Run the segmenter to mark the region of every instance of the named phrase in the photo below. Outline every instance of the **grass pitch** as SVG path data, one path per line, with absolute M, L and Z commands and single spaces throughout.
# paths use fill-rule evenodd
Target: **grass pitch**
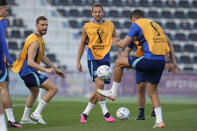
M 57 98 L 53 100 L 47 106 L 44 110 L 42 116 L 45 121 L 46 119 L 47 125 L 39 125 L 41 124 L 33 125 L 23 125 L 23 129 L 9 128 L 9 131 L 19 131 L 17 130 L 24 131 L 129 131 L 127 130 L 136 131 L 150 131 L 154 130 L 177 131 L 197 131 L 197 98 L 172 98 L 174 99 L 166 98 L 161 98 L 162 107 L 163 113 L 163 117 L 166 127 L 167 128 L 161 129 L 153 129 L 152 126 L 154 125 L 155 119 L 150 117 L 150 114 L 152 110 L 151 102 L 147 99 L 146 109 L 145 107 L 146 120 L 142 121 L 138 121 L 134 120 L 137 116 L 138 112 L 137 101 L 135 98 L 120 98 L 116 100 L 118 101 L 113 102 L 107 101 L 107 106 L 111 114 L 116 118 L 116 110 L 121 107 L 127 107 L 131 113 L 131 117 L 127 120 L 118 120 L 117 117 L 115 123 L 107 123 L 104 118 L 99 104 L 97 104 L 90 114 L 88 118 L 88 122 L 85 124 L 81 124 L 79 121 L 81 112 L 83 112 L 87 104 L 88 99 L 82 98 L 65 98 L 60 98 L 62 99 Z M 13 98 L 14 113 L 17 121 L 21 119 L 23 113 L 25 102 L 25 98 Z M 37 104 L 36 102 L 33 111 L 34 110 Z

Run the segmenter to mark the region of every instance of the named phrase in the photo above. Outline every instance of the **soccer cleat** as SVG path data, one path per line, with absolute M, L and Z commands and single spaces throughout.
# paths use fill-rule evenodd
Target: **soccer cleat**
M 27 120 L 21 120 L 20 123 L 23 124 L 37 124 L 37 123 L 33 121 L 29 118 L 25 119 Z
M 112 92 L 111 90 L 105 90 L 97 89 L 97 91 L 100 95 L 109 99 L 112 101 L 113 101 L 117 98 L 116 97 Z
M 150 116 L 153 117 L 155 117 L 156 116 L 154 110 L 153 110 Z
M 154 128 L 165 128 L 164 122 L 162 120 L 160 123 L 156 123 L 153 127 Z
M 145 120 L 145 116 L 143 115 L 138 115 L 138 117 L 134 120 Z
M 39 114 L 34 112 L 31 114 L 31 118 L 37 122 L 38 123 L 43 124 L 47 124 L 43 119 L 41 114 Z
M 8 121 L 8 127 L 9 127 L 22 128 L 22 125 L 19 125 L 18 122 L 14 122 Z
M 84 117 L 82 113 L 80 116 L 80 122 L 82 123 L 86 123 L 87 121 L 85 117 Z
M 110 123 L 110 122 L 114 122 L 116 120 L 111 116 L 111 114 L 109 118 L 105 117 L 104 117 L 106 121 Z

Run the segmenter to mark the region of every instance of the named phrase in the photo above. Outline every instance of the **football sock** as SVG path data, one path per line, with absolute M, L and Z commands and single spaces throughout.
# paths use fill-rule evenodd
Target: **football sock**
M 86 114 L 82 114 L 87 121 L 87 119 L 88 115 Z
M 93 104 L 89 102 L 86 108 L 83 113 L 84 114 L 89 115 L 89 114 L 94 107 L 94 104 Z
M 43 110 L 47 103 L 44 101 L 42 99 L 34 112 L 40 114 L 41 114 L 42 110 Z
M 24 112 L 22 118 L 22 120 L 26 120 L 29 116 L 31 110 L 32 109 L 25 106 Z
M 156 107 L 158 108 L 154 108 L 154 109 L 156 116 L 156 123 L 159 123 L 163 121 L 162 116 L 162 111 L 161 107 Z
M 106 106 L 106 102 L 104 101 L 100 102 L 99 103 L 102 110 L 104 116 L 108 111 L 108 110 Z
M 11 108 L 7 109 L 5 109 L 5 110 L 7 117 L 8 121 L 15 122 L 15 119 L 13 113 L 13 109 Z
M 117 96 L 117 93 L 120 86 L 120 83 L 118 83 L 114 81 L 113 82 L 111 90 L 113 95 L 116 96 Z
M 0 131 L 7 131 L 7 127 L 4 114 L 0 114 Z
M 110 113 L 108 111 L 104 116 L 107 118 L 111 117 L 110 116 Z
M 142 108 L 139 108 L 139 115 L 144 116 L 144 110 L 146 109 Z

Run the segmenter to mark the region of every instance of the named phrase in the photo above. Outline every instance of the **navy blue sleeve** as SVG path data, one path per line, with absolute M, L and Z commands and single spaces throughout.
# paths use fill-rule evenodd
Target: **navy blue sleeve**
M 128 33 L 127 36 L 132 37 L 130 38 L 134 39 L 134 37 L 138 35 L 139 31 L 141 30 L 139 26 L 135 23 L 132 23 L 132 24 Z
M 132 49 L 133 48 L 135 43 L 133 39 L 132 42 L 127 46 Z
M 9 53 L 6 40 L 5 36 L 5 32 L 7 25 L 7 24 L 6 20 L 2 20 L 1 22 L 0 20 L 0 27 L 1 35 L 0 36 L 1 42 L 3 45 L 3 50 L 4 54 L 6 57 L 8 63 L 11 64 L 13 63 L 13 61 Z

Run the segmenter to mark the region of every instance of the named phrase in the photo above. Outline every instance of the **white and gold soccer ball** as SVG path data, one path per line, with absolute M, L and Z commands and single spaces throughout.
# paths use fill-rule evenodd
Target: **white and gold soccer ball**
M 112 74 L 111 68 L 109 66 L 105 65 L 102 65 L 98 67 L 96 73 L 97 77 L 101 79 L 102 80 L 109 80 Z
M 122 107 L 118 109 L 116 113 L 117 118 L 120 120 L 128 120 L 130 116 L 130 112 L 126 107 Z

